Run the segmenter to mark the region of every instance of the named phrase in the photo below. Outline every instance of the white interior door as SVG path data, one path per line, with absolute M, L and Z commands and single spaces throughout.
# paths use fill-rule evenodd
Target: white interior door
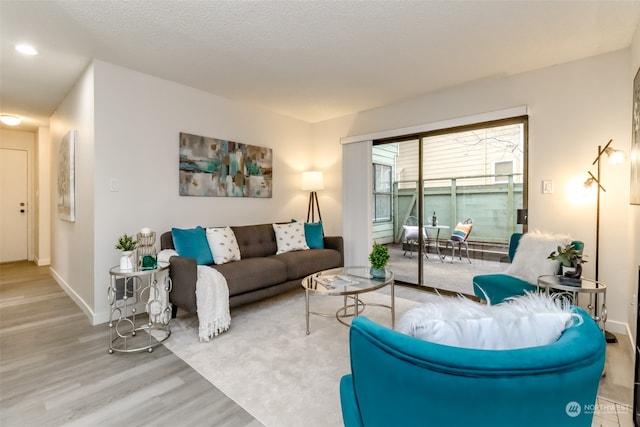
M 0 262 L 7 262 L 28 259 L 28 173 L 27 169 L 28 161 L 27 150 L 4 149 L 0 150 Z

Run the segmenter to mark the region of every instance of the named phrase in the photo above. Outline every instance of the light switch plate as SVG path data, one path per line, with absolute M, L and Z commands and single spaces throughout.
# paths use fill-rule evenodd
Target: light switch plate
M 553 181 L 551 180 L 543 180 L 542 183 L 542 193 L 545 194 L 551 194 L 554 192 L 553 189 Z

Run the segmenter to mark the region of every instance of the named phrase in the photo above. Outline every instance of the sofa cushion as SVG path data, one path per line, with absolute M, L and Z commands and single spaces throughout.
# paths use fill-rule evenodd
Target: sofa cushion
M 287 268 L 285 264 L 277 260 L 270 257 L 259 257 L 255 258 L 249 258 L 220 265 L 212 266 L 217 270 L 226 278 L 229 289 L 229 295 L 232 296 L 252 291 L 281 283 L 287 281 Z
M 213 264 L 213 259 L 206 236 L 205 229 L 199 226 L 192 229 L 184 229 L 172 228 L 171 232 L 175 249 L 178 252 L 179 256 L 182 256 L 196 259 L 196 263 L 199 265 L 208 265 Z
M 332 249 L 311 249 L 309 250 L 290 252 L 273 256 L 272 258 L 282 262 L 286 265 L 287 275 L 288 280 L 302 279 L 308 275 L 324 270 L 339 267 L 342 261 L 342 257 L 340 252 Z
M 274 230 L 271 224 L 262 224 L 258 225 L 238 226 L 231 227 L 236 237 L 237 242 L 239 246 L 242 259 L 270 256 L 275 254 L 277 249 Z

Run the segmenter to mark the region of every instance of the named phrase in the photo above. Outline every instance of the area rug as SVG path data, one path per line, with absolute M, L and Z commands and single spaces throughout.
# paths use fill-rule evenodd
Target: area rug
M 180 315 L 171 324 L 172 335 L 164 345 L 267 427 L 312 426 L 343 426 L 339 396 L 339 382 L 341 377 L 350 372 L 349 362 L 348 329 L 333 317 L 310 316 L 310 335 L 306 335 L 304 292 L 296 290 L 280 296 L 233 310 L 231 329 L 210 342 L 202 343 L 198 341 L 198 325 L 196 316 Z M 342 302 L 342 296 L 317 296 L 311 298 L 311 311 L 335 314 Z M 368 305 L 362 315 L 389 327 L 391 322 L 390 309 Z M 389 304 L 390 295 L 374 292 L 363 295 L 362 299 L 367 303 Z M 420 303 L 396 297 L 396 322 L 404 312 Z

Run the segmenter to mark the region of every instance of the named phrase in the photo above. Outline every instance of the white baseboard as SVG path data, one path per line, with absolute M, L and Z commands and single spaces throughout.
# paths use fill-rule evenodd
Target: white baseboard
M 49 265 L 51 264 L 51 260 L 47 258 L 40 259 L 36 257 L 35 260 L 34 260 L 37 266 L 44 266 Z
M 93 325 L 98 324 L 95 321 L 95 315 L 93 311 L 90 307 L 62 278 L 51 266 L 49 269 L 54 279 L 85 314 L 91 320 Z
M 625 335 L 631 336 L 630 331 L 629 325 L 627 323 L 607 320 L 605 329 L 610 332 L 613 332 Z

